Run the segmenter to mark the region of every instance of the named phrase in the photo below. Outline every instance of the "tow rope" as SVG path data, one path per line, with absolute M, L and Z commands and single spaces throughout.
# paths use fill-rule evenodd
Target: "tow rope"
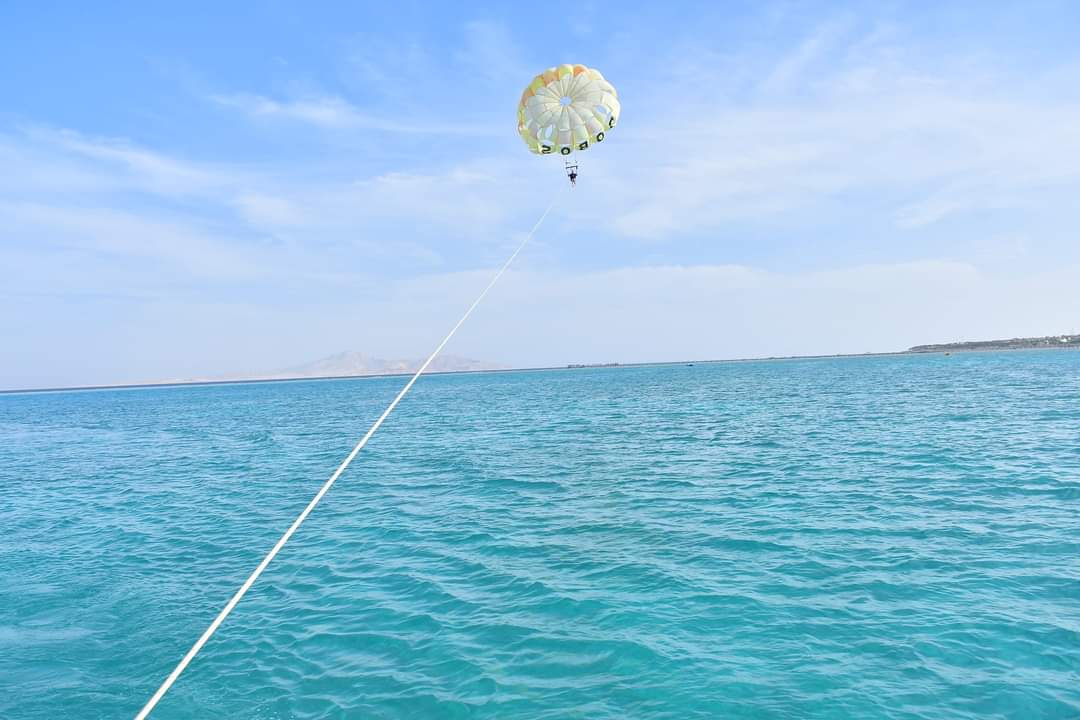
M 397 406 L 500 279 L 537 232 L 561 195 L 560 192 L 552 201 L 536 223 L 464 314 L 400 391 L 303 510 L 241 586 L 136 716 L 135 720 L 144 720 L 150 713 L 271 562 Z

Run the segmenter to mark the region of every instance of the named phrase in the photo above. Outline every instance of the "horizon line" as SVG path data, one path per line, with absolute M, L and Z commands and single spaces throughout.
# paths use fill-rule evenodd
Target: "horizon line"
M 910 349 L 896 351 L 748 357 L 717 359 L 650 361 L 623 363 L 588 363 L 545 366 L 534 366 L 465 370 L 446 370 L 425 372 L 424 375 L 445 375 L 573 370 L 606 369 L 675 365 L 711 364 L 795 360 L 882 357 L 906 355 L 927 355 L 957 352 L 1014 352 L 1028 350 L 1068 350 L 1076 347 L 1019 348 L 957 349 L 925 351 Z M 219 380 L 184 380 L 153 382 L 0 389 L 0 395 L 159 388 L 315 381 L 346 380 L 403 377 L 411 376 L 414 371 L 368 373 L 349 375 L 336 375 L 225 379 Z

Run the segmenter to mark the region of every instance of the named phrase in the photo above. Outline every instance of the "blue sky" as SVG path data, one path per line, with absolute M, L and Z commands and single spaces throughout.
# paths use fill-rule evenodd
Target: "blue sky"
M 581 155 L 581 184 L 559 206 L 520 264 L 449 348 L 449 352 L 519 365 L 892 350 L 921 342 L 1080 331 L 1080 242 L 1075 204 L 1080 192 L 1080 8 L 1074 3 L 656 3 L 638 10 L 629 4 L 311 3 L 188 4 L 168 11 L 146 4 L 9 3 L 0 14 L 0 201 L 0 388 L 136 381 L 279 369 L 347 349 L 394 357 L 424 355 L 565 181 L 558 159 L 531 156 L 515 133 L 515 104 L 527 80 L 548 65 L 575 61 L 601 69 L 620 91 L 624 116 L 607 143 Z

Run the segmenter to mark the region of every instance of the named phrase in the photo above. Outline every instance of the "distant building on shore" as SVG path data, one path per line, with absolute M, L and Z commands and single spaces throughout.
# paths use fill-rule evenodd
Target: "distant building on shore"
M 1011 350 L 1058 348 L 1080 348 L 1080 335 L 1057 335 L 1051 336 L 980 341 L 970 341 L 940 344 L 919 345 L 909 348 L 908 352 L 915 353 L 927 353 L 942 352 Z

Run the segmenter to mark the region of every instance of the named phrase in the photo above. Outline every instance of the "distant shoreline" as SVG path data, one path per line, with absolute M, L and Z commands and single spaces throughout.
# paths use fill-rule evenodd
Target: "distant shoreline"
M 566 365 L 468 370 L 430 371 L 424 375 L 456 375 L 554 371 L 562 370 L 607 369 L 756 362 L 933 355 L 937 354 L 1040 351 L 1047 350 L 1059 351 L 1080 350 L 1075 344 L 1062 346 L 957 348 L 948 346 L 932 346 L 939 349 L 913 349 L 889 352 L 843 353 L 831 354 L 752 357 L 721 359 L 643 362 L 631 363 L 574 363 Z M 0 395 L 27 394 L 134 389 L 143 389 L 200 386 L 239 385 L 251 384 L 411 377 L 415 371 L 404 372 L 372 373 L 348 375 L 307 376 L 213 380 L 183 380 L 164 382 L 130 383 L 78 386 L 45 387 L 20 389 L 0 389 Z M 915 346 L 921 348 L 931 346 Z

